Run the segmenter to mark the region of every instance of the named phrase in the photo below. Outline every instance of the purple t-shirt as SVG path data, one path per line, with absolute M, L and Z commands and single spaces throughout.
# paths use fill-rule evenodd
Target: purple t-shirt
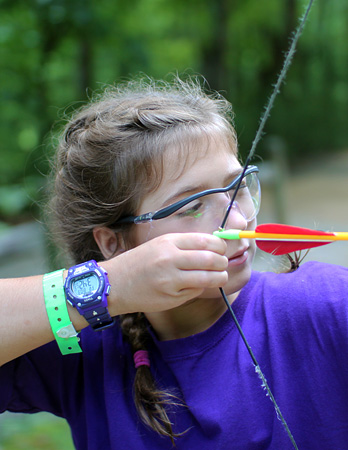
M 347 450 L 348 443 L 348 268 L 311 262 L 291 274 L 253 273 L 251 280 L 243 289 L 233 305 L 234 310 L 300 450 Z M 48 344 L 0 368 L 0 410 L 28 412 L 47 411 L 66 418 L 70 425 L 76 448 L 82 450 L 119 449 L 134 450 L 172 449 L 171 442 L 148 429 L 138 420 L 132 398 L 132 387 L 135 371 L 129 346 L 124 341 L 117 326 L 99 333 L 87 329 L 82 332 L 83 354 L 61 356 L 55 343 Z M 183 339 L 160 342 L 154 337 L 149 347 L 152 371 L 160 387 L 170 388 L 184 400 L 188 407 L 177 407 L 169 413 L 176 432 L 188 431 L 176 440 L 177 450 L 260 450 L 264 449 L 285 450 L 294 448 L 278 419 L 272 404 L 262 387 L 250 357 L 229 314 L 225 313 L 212 327 L 202 333 Z

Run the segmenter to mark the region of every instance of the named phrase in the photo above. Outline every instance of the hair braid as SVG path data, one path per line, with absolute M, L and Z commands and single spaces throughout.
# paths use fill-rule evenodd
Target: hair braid
M 180 435 L 173 432 L 172 425 L 165 407 L 172 406 L 182 405 L 178 398 L 172 394 L 161 390 L 157 387 L 150 370 L 148 366 L 143 365 L 137 368 L 134 383 L 134 399 L 136 408 L 141 419 L 144 423 L 161 435 L 169 437 L 174 445 L 174 438 Z M 139 350 L 146 350 L 146 343 L 149 338 L 149 334 L 147 330 L 147 324 L 143 313 L 134 313 L 120 316 L 120 325 L 123 333 L 130 342 L 133 354 Z

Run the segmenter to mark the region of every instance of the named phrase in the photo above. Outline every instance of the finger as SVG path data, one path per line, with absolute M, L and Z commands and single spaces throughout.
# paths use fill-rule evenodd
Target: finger
M 181 270 L 196 270 L 219 271 L 225 271 L 228 266 L 228 259 L 226 256 L 210 251 L 203 250 L 199 251 L 195 250 L 185 250 L 177 255 L 176 263 L 176 267 Z
M 182 250 L 205 250 L 214 252 L 224 256 L 227 248 L 227 244 L 224 240 L 212 235 L 201 233 L 180 233 L 175 235 L 176 237 L 176 245 Z
M 195 289 L 201 289 L 221 287 L 227 283 L 228 279 L 228 275 L 227 271 L 182 271 L 181 273 L 180 282 L 178 286 L 178 292 L 182 292 L 183 290 L 188 288 Z M 180 285 L 182 286 L 180 289 Z

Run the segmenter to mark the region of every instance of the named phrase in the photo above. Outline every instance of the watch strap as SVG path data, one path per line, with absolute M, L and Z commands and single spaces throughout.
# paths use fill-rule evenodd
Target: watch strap
M 90 260 L 72 267 L 68 271 L 68 275 L 65 281 L 64 287 L 67 300 L 86 320 L 94 331 L 101 331 L 114 325 L 115 319 L 109 313 L 107 299 L 110 289 L 110 285 L 106 270 L 102 267 L 94 260 Z M 72 286 L 72 283 L 75 277 L 83 277 L 84 275 L 88 276 L 89 273 L 95 273 L 99 280 L 102 281 L 102 289 L 97 292 L 94 297 L 89 298 L 87 303 L 84 303 L 83 298 L 75 298 Z
M 62 269 L 57 271 L 44 275 L 43 280 L 43 288 L 46 310 L 53 334 L 61 352 L 64 355 L 82 352 L 77 335 L 77 333 L 70 319 L 68 312 L 66 299 L 63 286 L 63 271 L 66 269 Z
M 89 323 L 93 330 L 97 331 L 101 329 L 105 329 L 110 327 L 114 325 L 115 319 L 111 317 L 106 306 L 97 306 L 92 310 L 84 312 L 84 317 Z

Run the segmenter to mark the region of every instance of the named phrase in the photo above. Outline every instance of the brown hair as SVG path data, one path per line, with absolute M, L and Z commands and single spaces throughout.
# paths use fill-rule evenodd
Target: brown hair
M 209 135 L 216 134 L 224 136 L 236 149 L 236 138 L 231 122 L 231 105 L 218 94 L 205 94 L 199 82 L 192 78 L 184 82 L 177 78 L 171 83 L 157 82 L 146 78 L 106 89 L 104 93 L 74 115 L 62 133 L 57 150 L 54 168 L 54 189 L 50 205 L 54 235 L 59 239 L 60 247 L 65 249 L 76 263 L 92 259 L 103 260 L 102 255 L 93 237 L 93 229 L 98 226 L 112 227 L 116 233 L 121 233 L 126 242 L 130 242 L 130 225 L 112 226 L 124 215 L 134 214 L 143 197 L 157 187 L 161 181 L 163 156 L 166 149 L 173 147 L 185 157 L 185 147 L 203 134 Z M 157 390 L 148 367 L 142 366 L 137 369 L 134 385 L 134 397 L 139 415 L 145 423 L 162 435 L 170 436 L 172 440 L 175 435 L 166 412 L 166 405 L 175 403 L 175 398 L 168 393 Z M 133 352 L 145 348 L 148 337 L 146 320 L 142 313 L 121 315 L 120 322 L 123 333 L 129 341 Z

